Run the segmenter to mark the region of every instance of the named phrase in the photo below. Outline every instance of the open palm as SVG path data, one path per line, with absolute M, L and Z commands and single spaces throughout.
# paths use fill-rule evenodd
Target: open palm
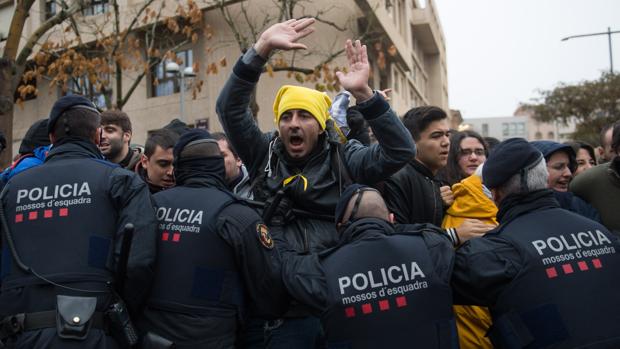
M 337 77 L 343 88 L 355 95 L 356 92 L 370 90 L 368 83 L 370 68 L 368 61 L 367 49 L 366 46 L 361 44 L 359 40 L 352 44 L 351 40 L 346 40 L 345 49 L 349 65 L 348 72 L 345 73 L 341 72 L 337 72 Z
M 256 45 L 259 52 L 269 53 L 273 50 L 280 49 L 280 50 L 303 49 L 307 49 L 306 45 L 305 45 L 296 41 L 312 33 L 315 30 L 310 26 L 316 21 L 312 18 L 305 18 L 303 19 L 293 19 L 280 23 L 275 24 L 262 33 Z

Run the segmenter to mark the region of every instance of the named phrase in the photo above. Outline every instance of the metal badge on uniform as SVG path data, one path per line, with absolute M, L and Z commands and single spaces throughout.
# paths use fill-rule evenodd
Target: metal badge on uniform
M 258 237 L 262 245 L 268 249 L 272 249 L 274 246 L 274 242 L 272 238 L 266 225 L 261 223 L 260 223 L 256 225 L 257 234 L 258 232 Z

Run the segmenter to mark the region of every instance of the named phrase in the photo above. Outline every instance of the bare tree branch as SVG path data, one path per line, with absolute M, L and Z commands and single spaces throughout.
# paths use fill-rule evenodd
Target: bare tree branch
M 42 36 L 49 30 L 56 25 L 61 23 L 70 16 L 71 16 L 83 8 L 83 1 L 76 1 L 67 10 L 63 9 L 58 13 L 50 18 L 38 27 L 29 38 L 20 52 L 16 59 L 16 66 L 24 66 L 34 47 Z

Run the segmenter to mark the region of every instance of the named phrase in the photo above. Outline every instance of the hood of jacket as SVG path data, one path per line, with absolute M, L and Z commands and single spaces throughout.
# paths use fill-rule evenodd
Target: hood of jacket
M 459 225 L 464 219 L 468 218 L 479 219 L 486 223 L 497 224 L 496 217 L 498 209 L 494 203 L 484 192 L 481 177 L 472 175 L 453 185 L 452 189 L 454 196 L 454 203 L 448 209 L 442 225 L 444 228 L 455 227 Z

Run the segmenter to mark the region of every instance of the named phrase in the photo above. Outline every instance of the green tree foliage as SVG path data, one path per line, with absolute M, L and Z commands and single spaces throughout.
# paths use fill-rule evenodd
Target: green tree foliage
M 577 140 L 583 140 L 595 145 L 599 143 L 599 133 L 603 126 L 620 120 L 620 74 L 613 74 L 606 71 L 598 80 L 586 81 L 575 84 L 568 84 L 562 83 L 554 89 L 540 92 L 540 97 L 536 99 L 536 103 L 523 105 L 524 107 L 533 109 L 535 119 L 545 122 L 559 122 L 565 124 L 573 117 L 577 122 L 576 129 L 571 138 Z

